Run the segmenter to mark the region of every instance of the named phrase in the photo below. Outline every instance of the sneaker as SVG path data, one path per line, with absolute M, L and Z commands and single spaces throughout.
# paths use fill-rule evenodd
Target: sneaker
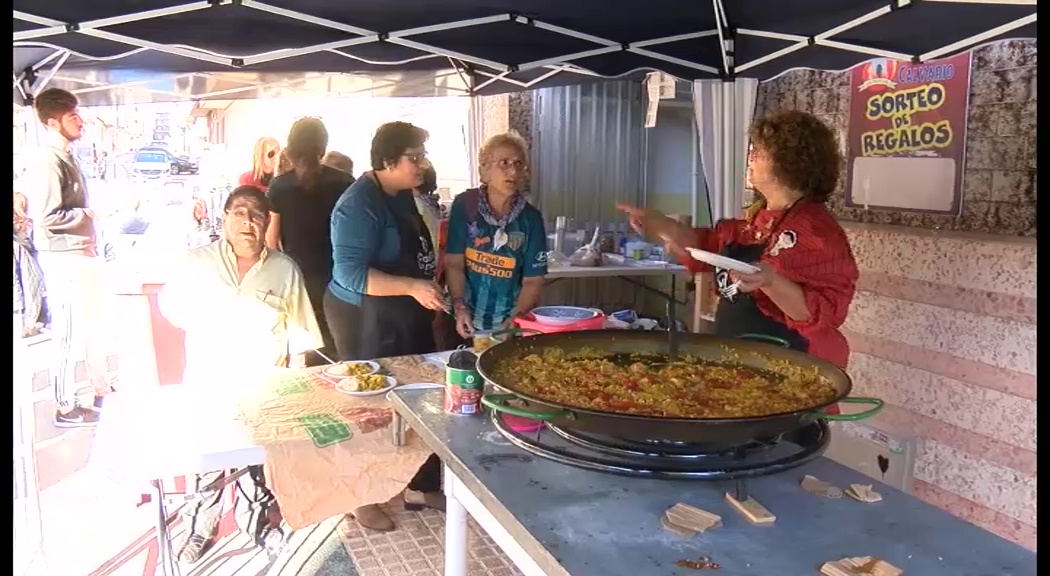
M 194 533 L 189 535 L 183 544 L 178 554 L 178 561 L 188 565 L 198 562 L 203 555 L 209 543 L 210 539 Z
M 99 416 L 97 412 L 79 407 L 75 407 L 72 411 L 64 414 L 56 410 L 54 418 L 54 426 L 60 428 L 67 428 L 90 427 L 95 426 L 99 420 Z

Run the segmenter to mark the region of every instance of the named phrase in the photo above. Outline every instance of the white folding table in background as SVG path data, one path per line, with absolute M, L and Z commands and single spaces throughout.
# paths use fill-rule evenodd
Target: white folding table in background
M 94 469 L 117 483 L 152 484 L 157 511 L 157 536 L 159 560 L 162 576 L 171 576 L 180 573 L 172 552 L 167 529 L 167 499 L 162 479 L 219 470 L 238 469 L 265 463 L 265 453 L 263 448 L 253 443 L 245 426 L 236 419 L 236 410 L 233 403 L 220 399 L 204 385 L 168 385 L 140 390 L 126 389 L 107 397 L 105 411 L 98 425 L 93 442 L 89 464 Z
M 564 279 L 587 278 L 617 278 L 635 287 L 659 296 L 666 301 L 666 316 L 669 323 L 668 326 L 673 326 L 676 304 L 681 304 L 675 298 L 677 279 L 678 274 L 688 272 L 684 266 L 676 264 L 650 264 L 631 261 L 626 261 L 622 264 L 609 264 L 595 267 L 557 266 L 550 266 L 546 277 L 548 284 Z M 664 292 L 637 280 L 643 277 L 669 277 L 671 281 L 670 293 Z

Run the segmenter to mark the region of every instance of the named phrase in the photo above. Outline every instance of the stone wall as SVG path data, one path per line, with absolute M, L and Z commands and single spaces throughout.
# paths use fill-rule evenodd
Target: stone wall
M 844 221 L 900 225 L 930 229 L 983 232 L 1013 236 L 1036 236 L 1036 40 L 1014 40 L 979 47 L 973 51 L 962 215 L 958 217 L 844 207 L 843 183 L 829 205 L 837 217 Z M 844 134 L 847 128 L 849 109 L 849 72 L 828 72 L 796 69 L 760 86 L 757 105 L 758 115 L 776 110 L 796 109 L 815 113 Z
M 481 109 L 481 139 L 483 144 L 486 139 L 494 135 L 511 131 L 519 133 L 525 140 L 531 150 L 532 136 L 533 93 L 529 91 L 514 93 L 479 97 Z M 526 178 L 523 192 L 528 193 L 531 187 L 530 181 Z
M 872 421 L 877 426 L 921 441 L 915 467 L 915 496 L 1032 550 L 1036 548 L 1036 254 L 1035 78 L 1036 42 L 1010 40 L 974 50 L 962 216 L 952 217 L 844 207 L 843 186 L 828 205 L 845 226 L 860 270 L 857 292 L 843 328 L 852 350 L 848 368 L 856 395 L 883 398 L 887 408 Z M 847 73 L 796 70 L 759 87 L 758 113 L 791 108 L 813 112 L 843 134 L 847 128 L 849 94 Z

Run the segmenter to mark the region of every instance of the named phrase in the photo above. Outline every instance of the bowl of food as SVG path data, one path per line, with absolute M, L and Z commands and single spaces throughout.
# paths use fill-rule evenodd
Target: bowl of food
M 531 313 L 535 320 L 541 324 L 549 326 L 566 326 L 579 322 L 593 319 L 601 315 L 601 311 L 589 308 L 570 306 L 544 306 L 542 307 L 534 308 Z
M 371 396 L 383 394 L 396 387 L 397 383 L 393 377 L 379 374 L 366 374 L 368 375 L 353 376 L 347 377 L 340 380 L 335 387 L 340 392 L 353 396 Z
M 494 330 L 475 330 L 472 336 L 473 352 L 478 354 L 495 345 L 502 340 L 498 340 Z
M 349 361 L 336 363 L 326 367 L 322 370 L 322 374 L 327 377 L 338 381 L 349 377 L 370 375 L 375 374 L 380 371 L 380 366 L 376 362 L 370 361 Z

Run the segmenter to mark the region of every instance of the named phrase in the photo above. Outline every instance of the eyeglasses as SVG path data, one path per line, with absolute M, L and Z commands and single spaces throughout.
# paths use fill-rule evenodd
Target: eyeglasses
M 417 166 L 424 167 L 429 164 L 428 158 L 426 152 L 423 152 L 415 154 L 403 154 L 402 156 Z
M 503 171 L 508 171 L 511 167 L 518 171 L 525 170 L 527 167 L 525 161 L 518 159 L 513 160 L 507 159 L 500 159 L 500 160 L 488 163 L 497 167 Z
M 241 222 L 250 222 L 253 224 L 260 226 L 265 223 L 266 214 L 262 212 L 241 207 L 242 208 L 234 208 L 225 212 L 236 221 Z

